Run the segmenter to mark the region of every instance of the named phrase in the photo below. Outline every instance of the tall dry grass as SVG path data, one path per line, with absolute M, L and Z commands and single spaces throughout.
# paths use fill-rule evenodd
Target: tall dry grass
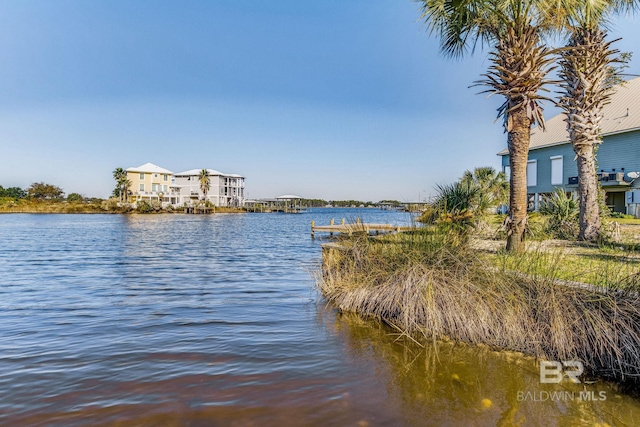
M 559 282 L 554 278 L 552 266 L 549 274 L 535 276 L 498 268 L 483 261 L 457 233 L 446 233 L 434 229 L 385 240 L 362 237 L 324 248 L 323 269 L 318 274 L 317 283 L 322 293 L 341 310 L 378 318 L 407 335 L 425 340 L 452 340 L 521 352 L 548 360 L 581 360 L 592 374 L 620 381 L 640 381 L 640 304 L 637 280 L 610 288 L 583 287 Z

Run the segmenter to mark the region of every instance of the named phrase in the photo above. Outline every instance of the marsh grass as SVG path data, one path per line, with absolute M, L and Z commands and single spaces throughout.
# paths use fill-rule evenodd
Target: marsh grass
M 118 213 L 116 214 L 135 213 L 179 213 L 184 212 L 184 207 L 172 208 L 164 208 L 157 202 L 148 203 L 147 201 L 139 203 L 138 209 L 134 209 L 131 203 L 121 203 L 115 198 L 88 203 L 84 202 L 50 201 L 21 199 L 17 200 L 6 198 L 0 198 L 0 213 L 39 213 L 64 214 Z M 224 207 L 216 207 L 216 213 L 239 213 L 246 212 L 244 208 Z
M 105 213 L 105 209 L 98 203 L 69 202 L 61 201 L 16 200 L 10 199 L 0 200 L 0 213 Z
M 640 381 L 640 314 L 638 281 L 627 275 L 627 282 L 620 277 L 610 280 L 607 287 L 584 286 L 559 280 L 557 265 L 561 260 L 543 254 L 520 261 L 507 259 L 501 264 L 492 263 L 468 245 L 459 233 L 446 232 L 438 228 L 428 228 L 406 235 L 375 239 L 360 237 L 324 249 L 323 267 L 317 278 L 319 289 L 338 309 L 380 319 L 401 333 L 419 342 L 439 340 L 449 340 L 515 351 L 549 360 L 582 360 L 591 374 L 621 381 Z M 517 261 L 525 264 L 514 268 Z

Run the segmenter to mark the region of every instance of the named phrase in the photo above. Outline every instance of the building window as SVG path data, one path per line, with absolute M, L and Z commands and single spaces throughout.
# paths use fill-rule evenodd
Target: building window
M 143 180 L 145 178 L 144 174 L 145 175 L 142 171 L 139 175 L 139 179 Z
M 537 160 L 531 160 L 527 162 L 527 185 L 528 187 L 537 186 Z
M 168 176 L 169 175 L 165 174 L 163 176 L 163 181 L 168 181 Z
M 551 185 L 563 185 L 563 156 L 554 156 L 550 158 L 551 162 Z
M 143 191 L 145 190 L 144 185 L 144 183 L 140 183 L 139 187 L 139 191 Z
M 168 186 L 166 185 L 163 186 L 163 190 L 166 194 L 168 190 Z

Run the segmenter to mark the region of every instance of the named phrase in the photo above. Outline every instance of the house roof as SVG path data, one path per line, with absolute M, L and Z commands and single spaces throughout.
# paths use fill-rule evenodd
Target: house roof
M 192 169 L 190 170 L 174 174 L 177 176 L 195 176 L 199 175 L 202 170 L 203 169 Z M 220 175 L 224 175 L 223 173 L 216 170 L 211 169 L 207 169 L 209 175 L 214 176 Z
M 152 163 L 147 163 L 137 167 L 131 167 L 126 169 L 127 172 L 135 172 L 154 173 L 169 174 L 173 174 L 173 172 L 158 166 Z
M 618 89 L 611 99 L 610 103 L 603 107 L 603 118 L 601 122 L 602 134 L 604 136 L 640 129 L 640 77 L 627 81 L 618 87 Z M 569 143 L 569 135 L 566 128 L 565 115 L 560 114 L 546 121 L 546 131 L 543 132 L 538 126 L 531 130 L 531 135 L 530 150 L 551 146 Z M 504 149 L 497 154 L 502 156 L 508 154 L 508 150 Z

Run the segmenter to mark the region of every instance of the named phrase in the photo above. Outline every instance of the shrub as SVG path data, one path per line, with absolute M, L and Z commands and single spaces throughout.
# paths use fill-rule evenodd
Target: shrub
M 569 195 L 561 188 L 556 188 L 553 193 L 541 203 L 540 213 L 549 217 L 548 231 L 555 237 L 561 239 L 571 240 L 577 237 L 579 230 L 578 218 L 579 216 L 579 205 L 577 200 L 573 196 Z
M 476 222 L 477 216 L 483 214 L 478 210 L 477 199 L 479 188 L 467 182 L 457 182 L 452 184 L 440 185 L 436 187 L 438 193 L 436 197 L 417 221 L 436 224 L 444 229 L 451 230 L 455 230 L 462 233 L 466 233 L 472 229 Z
M 611 212 L 609 216 L 610 218 L 619 219 L 633 219 L 636 218 L 632 215 L 625 214 L 620 212 Z
M 152 205 L 148 202 L 144 200 L 141 200 L 136 202 L 136 212 L 141 213 L 149 213 L 153 211 L 153 209 Z
M 118 210 L 119 206 L 119 202 L 117 198 L 108 198 L 110 199 L 101 202 L 101 208 L 106 211 L 114 211 Z
M 67 202 L 72 203 L 80 203 L 84 201 L 84 197 L 81 195 L 77 193 L 72 193 L 67 196 Z

